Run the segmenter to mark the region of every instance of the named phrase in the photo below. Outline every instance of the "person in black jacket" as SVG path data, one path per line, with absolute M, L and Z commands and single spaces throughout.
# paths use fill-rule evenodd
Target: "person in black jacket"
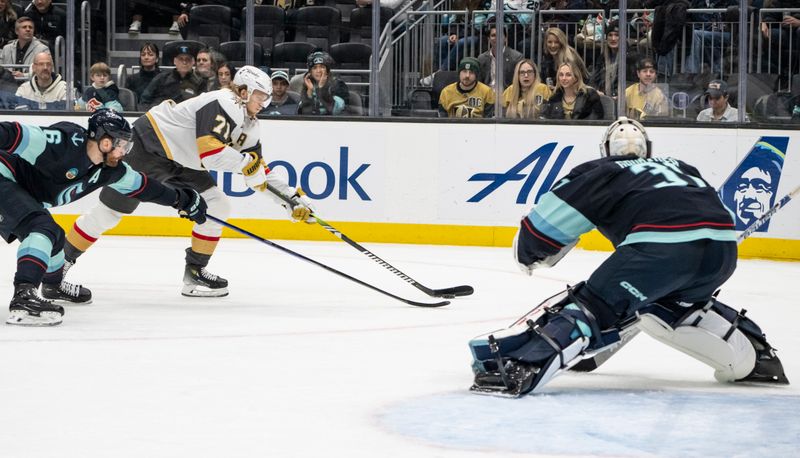
M 208 81 L 193 71 L 195 60 L 196 51 L 189 46 L 179 46 L 178 52 L 173 61 L 176 68 L 171 71 L 158 74 L 148 85 L 140 98 L 141 109 L 147 109 L 168 99 L 178 103 L 196 96 L 205 91 Z
M 546 119 L 603 119 L 605 114 L 599 94 L 595 89 L 585 85 L 579 66 L 574 61 L 564 61 L 558 67 L 556 90 L 543 109 L 542 117 Z
M 302 115 L 337 115 L 343 111 L 349 99 L 349 90 L 345 83 L 331 76 L 330 70 L 334 63 L 332 58 L 328 53 L 317 51 L 309 55 L 307 63 L 309 70 L 303 77 L 304 86 L 301 96 L 300 106 L 298 112 Z
M 57 36 L 62 36 L 66 37 L 66 11 L 59 6 L 54 6 L 52 0 L 33 0 L 26 8 L 23 15 L 29 17 L 34 21 L 35 29 L 35 36 L 48 45 L 52 51 L 54 50 L 55 40 Z
M 161 71 L 158 64 L 159 60 L 159 49 L 157 45 L 153 43 L 148 42 L 143 44 L 140 50 L 140 60 L 139 58 L 140 67 L 139 72 L 128 77 L 126 85 L 136 96 L 137 103 L 140 102 L 142 95 L 149 84 Z

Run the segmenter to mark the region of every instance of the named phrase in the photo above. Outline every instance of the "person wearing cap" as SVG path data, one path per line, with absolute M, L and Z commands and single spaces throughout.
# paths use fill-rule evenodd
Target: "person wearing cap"
M 440 117 L 463 118 L 489 118 L 494 116 L 495 93 L 490 87 L 479 81 L 480 67 L 478 60 L 472 57 L 464 57 L 458 65 L 459 75 L 459 80 L 445 87 L 440 94 L 438 108 Z
M 177 47 L 173 62 L 175 69 L 161 73 L 152 80 L 142 94 L 140 100 L 140 109 L 145 110 L 160 103 L 165 100 L 172 100 L 177 103 L 190 99 L 207 90 L 207 80 L 192 70 L 198 50 L 194 47 L 187 43 Z
M 697 117 L 697 121 L 704 122 L 738 122 L 738 110 L 730 106 L 728 102 L 729 96 L 727 83 L 722 80 L 712 80 L 708 85 L 705 94 L 708 100 L 709 108 L 702 110 Z M 749 118 L 745 115 L 745 121 L 749 122 Z
M 654 60 L 648 57 L 640 59 L 637 63 L 637 74 L 640 81 L 631 85 L 626 89 L 625 94 L 627 106 L 627 117 L 631 119 L 642 120 L 649 116 L 669 116 L 669 104 L 666 97 L 660 88 L 655 84 L 656 74 L 656 68 Z
M 278 70 L 273 72 L 271 76 L 272 80 L 273 95 L 271 103 L 265 109 L 261 111 L 261 114 L 270 115 L 297 115 L 300 102 L 300 95 L 294 92 L 289 91 L 289 75 L 284 71 Z
M 308 71 L 303 78 L 303 86 L 298 113 L 304 115 L 337 115 L 343 112 L 349 99 L 349 89 L 344 82 L 334 77 L 331 73 L 331 68 L 335 63 L 333 59 L 328 53 L 321 51 L 314 51 L 307 58 Z

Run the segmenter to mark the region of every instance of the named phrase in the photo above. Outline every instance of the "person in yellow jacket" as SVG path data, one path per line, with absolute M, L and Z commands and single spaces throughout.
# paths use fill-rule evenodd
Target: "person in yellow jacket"
M 520 119 L 539 119 L 542 107 L 552 94 L 552 90 L 545 84 L 541 82 L 539 71 L 535 63 L 529 59 L 523 59 L 516 66 L 512 84 L 503 92 L 503 116 L 507 118 Z
M 494 116 L 495 94 L 491 88 L 478 80 L 480 72 L 480 66 L 478 60 L 472 57 L 466 57 L 460 61 L 458 68 L 459 72 L 459 81 L 446 86 L 442 91 L 439 98 L 439 116 L 455 118 L 489 118 Z

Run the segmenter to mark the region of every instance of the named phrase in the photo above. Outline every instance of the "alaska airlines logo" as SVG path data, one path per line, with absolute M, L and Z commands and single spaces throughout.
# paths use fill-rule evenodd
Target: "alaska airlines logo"
M 523 204 L 527 202 L 530 193 L 542 174 L 546 165 L 556 148 L 558 142 L 551 142 L 540 147 L 504 173 L 476 173 L 468 181 L 488 182 L 490 183 L 466 202 L 473 203 L 479 202 L 507 182 L 525 180 L 517 196 L 516 203 Z M 546 175 L 533 201 L 538 203 L 539 197 L 550 189 L 573 148 L 573 144 L 563 148 L 558 155 L 554 163 Z M 535 165 L 529 174 L 520 173 L 526 168 L 535 162 Z
M 788 147 L 789 137 L 761 137 L 722 186 L 719 192 L 719 196 L 725 205 L 735 216 L 736 230 L 743 231 L 770 210 L 774 205 L 784 162 Z M 756 232 L 767 232 L 770 221 L 766 221 L 762 226 L 758 228 Z

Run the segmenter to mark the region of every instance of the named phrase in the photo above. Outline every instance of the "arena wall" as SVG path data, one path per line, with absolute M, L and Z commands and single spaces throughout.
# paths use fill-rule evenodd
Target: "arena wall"
M 274 172 L 285 175 L 292 184 L 301 184 L 313 199 L 320 215 L 351 237 L 361 242 L 509 246 L 521 215 L 527 212 L 539 194 L 579 163 L 598 157 L 603 126 L 414 122 L 375 122 L 283 120 L 260 120 L 264 153 Z M 775 196 L 776 201 L 800 183 L 800 130 L 776 130 L 721 128 L 649 127 L 656 155 L 669 155 L 695 165 L 710 184 L 718 188 L 762 136 L 788 138 L 788 145 L 783 170 Z M 219 174 L 216 179 L 233 203 L 232 222 L 270 239 L 332 240 L 332 236 L 317 225 L 289 223 L 284 211 L 269 198 L 248 191 L 239 175 Z M 774 216 L 767 231 L 755 234 L 740 247 L 742 256 L 800 260 L 800 204 L 792 202 Z M 173 210 L 144 203 L 134 216 L 127 217 L 110 234 L 133 235 L 187 235 L 191 224 L 175 217 Z M 96 202 L 96 195 L 54 210 L 60 224 L 67 225 Z M 611 249 L 611 245 L 596 231 L 583 237 L 580 246 L 589 249 Z M 25 116 L 25 123 L 46 125 L 65 119 L 52 116 Z M 85 116 L 67 118 L 85 124 Z M 225 236 L 237 236 L 227 230 Z

